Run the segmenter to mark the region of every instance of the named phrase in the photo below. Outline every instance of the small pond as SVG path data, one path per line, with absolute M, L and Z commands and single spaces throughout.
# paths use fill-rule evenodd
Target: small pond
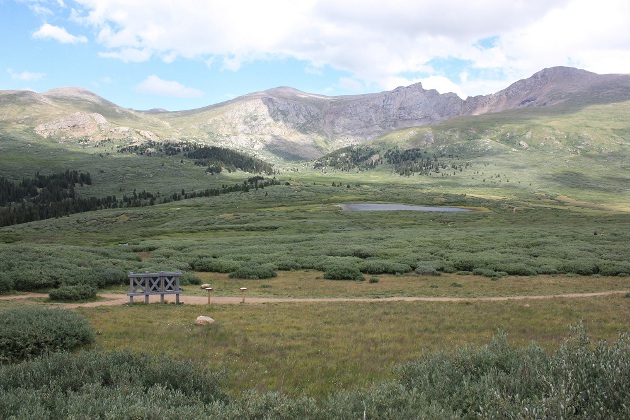
M 361 203 L 356 203 L 354 204 L 341 204 L 340 206 L 342 210 L 351 211 L 419 211 L 442 212 L 468 212 L 472 210 L 463 208 L 453 207 L 441 207 L 419 206 L 396 204 Z

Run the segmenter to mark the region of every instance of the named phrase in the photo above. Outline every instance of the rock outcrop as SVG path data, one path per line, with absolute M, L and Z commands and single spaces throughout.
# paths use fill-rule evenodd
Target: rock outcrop
M 80 141 L 121 140 L 137 142 L 184 139 L 246 151 L 264 158 L 277 157 L 296 160 L 312 159 L 342 147 L 367 141 L 401 128 L 438 124 L 455 116 L 476 115 L 522 108 L 547 107 L 564 103 L 577 106 L 630 100 L 630 75 L 601 75 L 569 67 L 555 67 L 543 70 L 494 94 L 463 99 L 452 93 L 440 94 L 434 90 L 426 90 L 420 83 L 386 92 L 362 95 L 332 97 L 310 94 L 286 87 L 253 93 L 222 103 L 194 110 L 174 112 L 155 110 L 141 112 L 124 109 L 82 88 L 60 88 L 39 94 L 32 92 L 0 91 L 0 120 L 21 129 L 31 125 L 36 133 L 63 141 Z M 426 138 L 426 144 L 432 143 L 434 138 Z M 50 115 L 48 120 L 42 120 L 43 115 Z
M 208 325 L 213 323 L 216 321 L 212 318 L 207 316 L 198 316 L 195 321 L 194 324 L 197 325 Z

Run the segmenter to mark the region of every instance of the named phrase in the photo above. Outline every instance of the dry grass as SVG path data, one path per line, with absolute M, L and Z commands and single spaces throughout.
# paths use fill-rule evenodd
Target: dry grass
M 227 373 L 224 384 L 228 391 L 235 394 L 247 389 L 270 390 L 321 397 L 331 392 L 364 386 L 392 375 L 394 366 L 416 359 L 426 352 L 448 351 L 465 344 L 484 344 L 500 329 L 507 332 L 512 343 L 520 346 L 535 341 L 548 348 L 555 348 L 567 333 L 569 325 L 583 321 L 588 331 L 596 338 L 614 339 L 619 332 L 628 332 L 630 306 L 626 297 L 619 295 L 610 297 L 495 302 L 355 302 L 283 303 L 246 305 L 180 306 L 160 304 L 80 309 L 98 332 L 96 345 L 105 349 L 123 348 L 169 354 L 179 358 L 191 359 Z M 194 319 L 201 314 L 213 317 L 218 322 L 209 326 L 193 326 Z
M 370 275 L 366 275 L 366 281 L 337 281 L 324 279 L 322 273 L 317 271 L 279 271 L 276 278 L 261 280 L 250 280 L 230 279 L 227 274 L 209 273 L 196 273 L 203 283 L 209 283 L 213 288 L 213 296 L 239 296 L 239 287 L 248 287 L 247 296 L 257 297 L 375 297 L 412 296 L 441 297 L 480 297 L 549 295 L 596 292 L 616 290 L 630 290 L 630 277 L 615 277 L 553 276 L 539 276 L 529 277 L 509 276 L 496 280 L 486 277 L 470 275 L 444 274 L 439 276 L 401 275 L 377 275 L 378 283 L 369 283 Z M 207 292 L 193 285 L 185 287 L 186 294 L 205 296 Z

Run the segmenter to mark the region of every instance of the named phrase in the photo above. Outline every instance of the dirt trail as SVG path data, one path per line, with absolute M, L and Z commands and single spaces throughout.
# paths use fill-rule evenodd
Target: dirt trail
M 605 296 L 629 293 L 625 291 L 609 291 L 586 293 L 580 293 L 549 295 L 517 296 L 483 297 L 397 297 L 375 298 L 272 298 L 246 297 L 245 302 L 250 304 L 273 303 L 337 302 L 390 302 L 397 301 L 454 302 L 497 301 L 522 300 L 534 300 L 559 298 L 566 299 L 583 298 Z M 129 304 L 129 297 L 125 294 L 102 293 L 98 295 L 102 300 L 84 303 L 48 303 L 53 306 L 65 308 L 112 306 Z M 206 296 L 192 296 L 180 295 L 180 302 L 191 305 L 206 305 L 208 301 Z M 0 296 L 0 300 L 13 300 L 35 298 L 47 298 L 48 294 L 38 293 L 30 293 L 21 295 Z M 242 298 L 238 296 L 232 297 L 216 297 L 212 296 L 211 304 L 238 304 L 242 302 Z M 160 301 L 159 296 L 150 296 L 150 303 L 156 303 Z M 165 301 L 171 303 L 175 302 L 175 297 L 167 294 Z M 134 302 L 145 302 L 143 297 L 135 297 Z

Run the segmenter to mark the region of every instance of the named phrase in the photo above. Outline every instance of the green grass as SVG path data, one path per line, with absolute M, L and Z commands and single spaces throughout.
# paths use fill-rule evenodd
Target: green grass
M 545 301 L 482 302 L 464 303 L 397 302 L 375 303 L 328 303 L 217 305 L 210 307 L 163 305 L 139 305 L 78 310 L 87 317 L 97 332 L 96 346 L 108 349 L 128 349 L 165 353 L 177 358 L 191 359 L 205 366 L 228 370 L 225 385 L 229 394 L 236 395 L 245 390 L 278 391 L 292 395 L 306 395 L 322 397 L 329 393 L 360 388 L 391 377 L 395 366 L 418 359 L 421 355 L 442 350 L 450 351 L 461 345 L 486 343 L 500 328 L 507 333 L 513 345 L 523 346 L 535 341 L 548 349 L 557 348 L 570 325 L 582 321 L 596 339 L 614 339 L 619 332 L 628 332 L 627 321 L 630 317 L 627 297 L 610 297 Z M 218 322 L 209 326 L 194 326 L 194 319 L 201 314 L 210 316 Z
M 628 103 L 554 110 L 546 115 L 537 110 L 454 120 L 436 127 L 399 131 L 382 140 L 414 147 L 427 132 L 434 136 L 436 149 L 473 163 L 467 170 L 443 176 L 397 176 L 388 165 L 364 172 L 314 171 L 306 164 L 281 163 L 277 177 L 287 184 L 254 191 L 181 201 L 150 207 L 107 210 L 0 228 L 0 270 L 23 289 L 48 291 L 51 287 L 93 281 L 94 270 L 151 271 L 191 270 L 196 258 L 216 258 L 239 264 L 267 264 L 298 268 L 264 280 L 230 279 L 228 274 L 195 273 L 220 296 L 238 295 L 238 287 L 248 287 L 248 296 L 277 297 L 495 296 L 553 294 L 629 289 L 630 240 L 629 149 Z M 430 352 L 454 350 L 459 344 L 484 344 L 501 328 L 517 346 L 536 341 L 548 349 L 559 347 L 569 325 L 583 321 L 592 336 L 612 340 L 620 332 L 628 332 L 630 314 L 627 296 L 611 297 L 495 302 L 356 302 L 206 306 L 144 305 L 79 309 L 97 331 L 96 347 L 108 349 L 126 348 L 160 353 L 227 370 L 226 389 L 232 396 L 249 389 L 324 397 L 329 393 L 359 388 L 392 377 L 394 367 Z M 85 196 L 132 194 L 134 189 L 167 194 L 243 182 L 250 175 L 242 172 L 209 176 L 189 161 L 176 158 L 119 155 L 111 145 L 95 148 L 44 140 L 27 133 L 2 133 L 0 174 L 15 180 L 40 172 L 49 174 L 69 169 L 92 173 L 93 185 L 79 190 Z M 340 281 L 323 279 L 325 268 L 334 265 L 360 266 L 366 262 L 440 272 L 441 276 L 376 274 L 378 282 Z M 459 206 L 476 210 L 470 213 L 370 212 L 340 212 L 339 203 L 370 202 Z M 213 316 L 219 323 L 205 328 L 191 325 L 200 314 Z M 0 300 L 1 309 L 49 302 Z M 469 275 L 473 271 L 510 273 L 499 279 Z M 206 292 L 191 284 L 185 292 L 202 296 Z M 124 292 L 124 284 L 112 288 Z
M 320 271 L 279 271 L 277 277 L 272 279 L 256 280 L 231 279 L 227 274 L 213 273 L 196 273 L 203 283 L 211 284 L 213 296 L 238 296 L 240 287 L 248 287 L 247 296 L 254 297 L 285 298 L 324 298 L 339 297 L 360 298 L 405 297 L 409 296 L 430 297 L 487 297 L 553 295 L 573 293 L 587 293 L 630 289 L 630 277 L 589 277 L 578 276 L 544 275 L 532 277 L 508 276 L 497 280 L 485 277 L 471 275 L 443 274 L 439 276 L 424 276 L 412 274 L 399 276 L 395 275 L 378 275 L 379 283 L 369 283 L 368 279 L 364 281 L 337 281 L 325 279 Z M 185 295 L 206 296 L 207 292 L 197 285 L 184 286 Z M 458 283 L 462 287 L 452 287 L 452 283 Z M 121 286 L 117 291 L 126 291 Z

